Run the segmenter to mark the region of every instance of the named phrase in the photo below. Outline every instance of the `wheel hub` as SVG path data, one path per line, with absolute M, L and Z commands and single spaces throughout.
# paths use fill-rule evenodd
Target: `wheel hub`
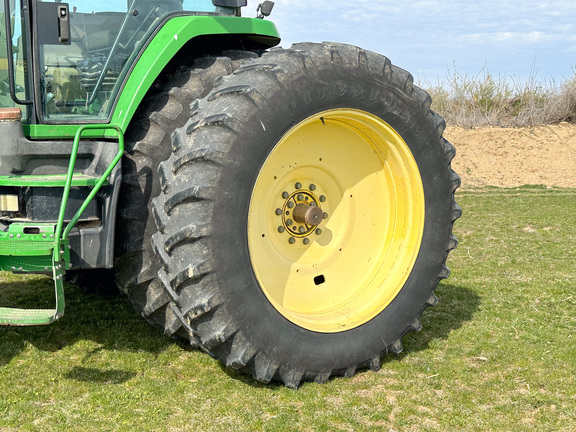
M 289 244 L 295 244 L 297 239 L 303 239 L 305 245 L 309 245 L 311 240 L 309 237 L 313 235 L 321 235 L 322 231 L 318 228 L 324 219 L 328 218 L 328 214 L 324 212 L 321 207 L 321 203 L 327 201 L 324 195 L 317 196 L 313 191 L 317 191 L 317 186 L 311 183 L 307 189 L 303 188 L 301 183 L 294 184 L 294 189 L 291 193 L 287 191 L 282 192 L 283 205 L 275 210 L 275 214 L 279 219 L 278 234 L 287 236 Z

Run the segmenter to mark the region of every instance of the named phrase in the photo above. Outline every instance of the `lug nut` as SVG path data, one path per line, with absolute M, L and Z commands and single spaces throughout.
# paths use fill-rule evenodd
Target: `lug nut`
M 309 186 L 310 191 L 315 191 L 316 189 L 316 185 L 312 184 Z
M 307 238 L 303 239 L 303 241 L 304 245 L 308 245 L 310 244 L 310 240 Z
M 282 197 L 285 199 L 288 199 L 290 195 L 289 194 L 289 193 L 285 191 L 282 193 Z
M 282 214 L 282 210 L 279 208 L 278 207 L 275 211 L 275 214 L 279 216 Z
M 315 231 L 316 235 L 320 235 L 324 232 L 320 229 L 318 229 Z
M 279 226 L 278 228 L 278 232 L 280 233 L 284 233 L 286 230 L 283 226 Z
M 291 244 L 295 244 L 296 240 L 294 237 L 290 237 L 289 242 Z
M 321 202 L 325 202 L 326 201 L 326 197 L 323 195 L 321 196 L 319 197 L 321 198 L 319 198 Z
M 323 215 L 323 219 L 327 219 L 329 217 L 328 213 L 324 212 Z
M 301 189 L 302 188 L 302 184 L 299 182 L 298 181 L 295 185 L 296 190 L 297 189 Z

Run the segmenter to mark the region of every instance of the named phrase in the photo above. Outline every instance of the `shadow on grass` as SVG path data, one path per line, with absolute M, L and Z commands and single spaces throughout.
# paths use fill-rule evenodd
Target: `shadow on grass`
M 0 327 L 0 367 L 7 364 L 30 344 L 42 351 L 55 352 L 84 340 L 93 341 L 99 345 L 101 350 L 118 350 L 132 352 L 142 351 L 158 355 L 174 344 L 178 344 L 184 349 L 191 349 L 163 335 L 160 331 L 149 324 L 135 311 L 126 298 L 117 292 L 105 296 L 86 293 L 76 286 L 66 284 L 66 316 L 50 326 L 26 327 Z M 384 363 L 401 360 L 406 354 L 426 350 L 434 340 L 445 339 L 454 331 L 473 318 L 481 303 L 481 299 L 475 291 L 465 287 L 442 283 L 437 290 L 440 301 L 436 307 L 428 308 L 421 317 L 423 329 L 420 333 L 413 333 L 404 338 L 404 353 L 399 356 L 385 356 Z M 49 277 L 33 276 L 31 280 L 26 279 L 4 282 L 0 290 L 0 305 L 30 308 L 48 308 L 54 300 L 52 281 Z M 135 375 L 131 372 L 120 370 L 102 370 L 75 366 L 68 372 L 67 377 L 74 380 L 112 384 L 125 382 Z M 249 377 L 230 370 L 220 363 L 223 371 L 232 378 L 254 387 L 272 387 L 255 381 Z
M 459 329 L 467 322 L 471 321 L 474 315 L 481 305 L 481 298 L 475 291 L 469 288 L 450 284 L 441 284 L 437 289 L 436 293 L 439 298 L 439 302 L 435 307 L 427 308 L 421 316 L 421 321 L 423 328 L 420 333 L 411 333 L 409 337 L 404 337 L 404 354 L 411 352 L 418 352 L 427 349 L 432 341 L 442 339 L 447 339 L 451 332 Z
M 84 382 L 104 384 L 121 384 L 129 380 L 137 375 L 136 373 L 127 371 L 114 369 L 110 370 L 102 370 L 91 368 L 79 367 L 77 366 L 72 368 L 72 370 L 66 374 L 66 378 Z
M 437 289 L 436 293 L 440 300 L 435 307 L 427 308 L 421 316 L 423 330 L 417 333 L 413 332 L 403 338 L 404 351 L 399 355 L 385 355 L 382 360 L 382 368 L 386 367 L 386 364 L 396 361 L 401 361 L 407 354 L 427 350 L 433 341 L 447 339 L 451 332 L 458 330 L 467 322 L 471 321 L 474 315 L 481 305 L 481 297 L 473 290 L 465 287 L 448 284 L 441 284 Z M 282 384 L 275 382 L 264 384 L 257 381 L 246 375 L 241 374 L 227 368 L 224 364 L 220 363 L 221 370 L 233 379 L 255 388 L 271 388 L 276 389 L 283 388 Z M 331 380 L 339 378 L 342 376 L 334 375 Z
M 106 295 L 89 294 L 74 285 L 65 284 L 66 310 L 64 317 L 49 326 L 19 327 L 0 327 L 0 367 L 6 365 L 29 345 L 46 352 L 55 352 L 81 341 L 92 341 L 99 345 L 101 350 L 117 350 L 131 352 L 142 351 L 158 355 L 177 342 L 167 337 L 144 320 L 134 309 L 127 299 L 117 291 Z M 26 308 L 52 308 L 54 301 L 54 289 L 50 277 L 36 275 L 24 277 L 19 277 L 2 273 L 0 277 L 0 306 Z M 81 368 L 73 368 L 69 374 L 70 378 L 100 382 L 120 382 L 128 377 L 129 372 L 117 370 L 104 371 Z

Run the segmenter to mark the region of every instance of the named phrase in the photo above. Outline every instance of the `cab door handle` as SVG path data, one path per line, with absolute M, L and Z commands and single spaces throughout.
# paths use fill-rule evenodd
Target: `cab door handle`
M 69 9 L 67 4 L 60 4 L 57 8 L 59 27 L 59 42 L 66 44 L 70 41 L 70 30 L 69 13 Z

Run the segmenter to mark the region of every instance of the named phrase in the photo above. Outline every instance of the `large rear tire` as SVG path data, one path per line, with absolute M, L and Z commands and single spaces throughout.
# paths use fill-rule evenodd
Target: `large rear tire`
M 453 197 L 461 179 L 449 167 L 455 150 L 442 136 L 445 125 L 442 119 L 430 110 L 430 96 L 413 85 L 412 77 L 382 56 L 343 44 L 298 44 L 287 50 L 273 50 L 221 80 L 207 97 L 194 104 L 190 123 L 173 135 L 173 154 L 160 165 L 161 193 L 152 202 L 157 231 L 152 237 L 155 253 L 161 264 L 153 283 L 160 283 L 167 326 L 234 370 L 248 373 L 261 382 L 277 380 L 295 388 L 304 380 L 325 381 L 332 375 L 352 376 L 358 368 L 379 369 L 383 354 L 402 351 L 402 338 L 407 332 L 421 329 L 420 316 L 425 308 L 436 304 L 435 287 L 450 274 L 445 264 L 448 252 L 457 246 L 451 225 L 462 214 Z
M 158 175 L 158 165 L 172 154 L 171 134 L 177 129 L 185 125 L 190 117 L 190 106 L 196 99 L 204 97 L 213 89 L 215 81 L 221 76 L 230 74 L 244 61 L 257 57 L 256 53 L 245 51 L 225 51 L 220 55 L 199 57 L 190 65 L 184 65 L 160 78 L 143 101 L 126 134 L 126 152 L 122 162 L 123 180 L 118 207 L 118 214 L 116 232 L 114 278 L 118 287 L 129 299 L 137 310 L 150 322 L 161 327 L 167 335 L 174 335 L 182 326 L 172 324 L 173 317 L 168 309 L 169 300 L 157 277 L 159 262 L 153 253 L 151 237 L 157 230 L 151 210 L 151 200 L 160 193 L 160 183 Z M 183 332 L 181 336 L 188 337 Z

